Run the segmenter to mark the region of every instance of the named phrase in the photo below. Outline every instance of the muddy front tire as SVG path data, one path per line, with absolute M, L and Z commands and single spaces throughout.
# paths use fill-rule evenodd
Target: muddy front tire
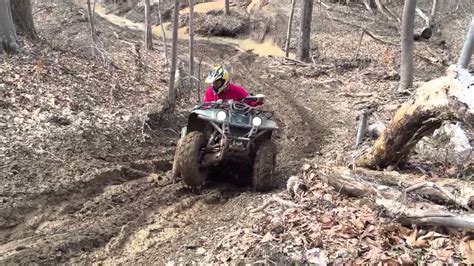
M 260 144 L 255 156 L 253 170 L 252 181 L 253 189 L 260 192 L 268 191 L 272 189 L 273 185 L 273 176 L 276 160 L 276 145 L 269 140 Z
M 200 152 L 201 148 L 205 147 L 207 143 L 207 140 L 204 134 L 200 132 L 194 131 L 182 138 L 178 152 L 178 161 L 179 171 L 182 178 L 185 184 L 189 186 L 195 187 L 203 185 L 207 176 L 207 169 L 201 167 L 199 160 Z
M 182 140 L 182 138 L 180 138 L 177 143 L 175 151 L 173 163 L 172 168 L 172 177 L 174 180 L 179 178 L 181 177 L 180 168 L 180 162 L 179 158 L 180 148 Z

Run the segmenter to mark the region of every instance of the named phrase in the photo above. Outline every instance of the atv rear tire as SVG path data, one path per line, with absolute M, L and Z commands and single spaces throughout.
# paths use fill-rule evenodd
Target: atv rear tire
M 182 139 L 180 138 L 177 143 L 175 150 L 174 158 L 172 168 L 172 177 L 173 179 L 177 179 L 181 177 L 180 171 L 180 167 L 179 162 L 180 164 L 179 156 Z
M 201 168 L 199 161 L 200 152 L 201 148 L 205 147 L 207 143 L 206 138 L 204 134 L 200 132 L 195 131 L 191 132 L 182 139 L 178 152 L 179 152 L 177 160 L 178 160 L 179 171 L 183 180 L 186 185 L 194 187 L 200 186 L 204 184 L 208 172 L 207 168 Z
M 255 156 L 253 170 L 252 183 L 254 190 L 261 192 L 268 191 L 272 189 L 273 183 L 273 176 L 276 160 L 276 145 L 272 141 L 268 140 L 259 145 L 258 149 Z

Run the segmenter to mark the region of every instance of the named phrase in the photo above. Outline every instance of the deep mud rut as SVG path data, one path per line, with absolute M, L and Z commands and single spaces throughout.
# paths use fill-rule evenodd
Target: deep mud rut
M 241 227 L 251 227 L 256 220 L 248 211 L 263 203 L 264 199 L 284 188 L 287 177 L 298 172 L 303 159 L 318 155 L 324 143 L 324 137 L 330 133 L 329 128 L 332 110 L 319 100 L 324 96 L 315 89 L 306 92 L 301 89 L 302 83 L 269 67 L 276 60 L 240 52 L 231 46 L 205 43 L 197 43 L 196 54 L 209 64 L 225 60 L 231 64 L 234 81 L 245 86 L 249 91 L 266 94 L 266 107 L 275 113 L 280 129 L 275 136 L 278 148 L 276 189 L 272 192 L 264 194 L 251 192 L 248 188 L 236 187 L 227 183 L 208 183 L 198 194 L 185 188 L 181 182 L 174 183 L 169 179 L 173 152 L 173 148 L 163 147 L 165 155 L 161 158 L 129 162 L 127 166 L 110 169 L 103 169 L 88 181 L 79 181 L 49 192 L 17 195 L 4 204 L 0 219 L 4 219 L 0 231 L 0 263 L 34 262 L 119 262 L 216 261 L 215 255 L 223 248 L 220 244 L 225 237 Z M 251 261 L 262 259 L 264 255 L 257 252 L 247 257 L 245 253 L 236 259 Z

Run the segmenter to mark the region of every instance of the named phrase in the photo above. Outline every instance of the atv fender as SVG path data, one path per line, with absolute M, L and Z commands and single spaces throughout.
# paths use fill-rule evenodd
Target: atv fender
M 207 124 L 207 121 L 203 120 L 198 117 L 198 114 L 192 113 L 191 115 L 190 113 L 188 120 L 187 127 L 184 128 L 185 131 L 183 132 L 182 130 L 181 135 L 181 137 L 183 137 L 191 132 L 195 131 L 204 132 Z

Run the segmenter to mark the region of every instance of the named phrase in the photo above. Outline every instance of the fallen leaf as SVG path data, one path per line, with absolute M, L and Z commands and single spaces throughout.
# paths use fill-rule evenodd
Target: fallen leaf
M 220 254 L 215 257 L 221 261 L 221 262 L 225 263 L 229 261 L 231 257 L 228 253 L 222 253 L 224 254 Z
M 267 232 L 263 238 L 262 237 L 261 243 L 265 243 L 270 241 L 273 240 L 273 235 L 269 232 Z
M 363 222 L 359 219 L 354 219 L 353 221 L 352 219 L 352 224 L 353 222 L 354 226 L 358 227 L 356 228 L 360 230 L 364 229 L 365 225 L 364 222 Z
M 334 222 L 332 218 L 328 216 L 323 216 L 321 220 L 322 228 L 323 229 L 327 229 L 331 228 L 334 224 Z
M 409 246 L 414 247 L 422 247 L 427 245 L 428 241 L 423 239 L 419 240 L 417 240 L 418 229 L 415 229 L 409 236 L 405 236 L 406 241 Z
M 202 248 L 198 248 L 196 252 L 197 255 L 202 255 L 206 253 L 206 249 Z
M 369 251 L 366 253 L 364 257 L 372 262 L 378 262 L 381 258 L 382 254 L 382 250 L 379 248 L 375 246 L 371 246 Z
M 323 199 L 327 201 L 333 201 L 333 196 L 331 194 L 327 193 L 323 195 Z
M 314 249 L 307 250 L 306 253 L 307 261 L 312 264 L 319 265 L 327 265 L 329 262 L 329 260 L 327 256 L 327 251 L 322 251 L 318 248 L 314 248 Z
M 398 261 L 399 263 L 404 265 L 409 264 L 413 264 L 413 260 L 411 256 L 407 253 L 404 254 L 400 256 Z
M 464 263 L 470 264 L 474 264 L 474 240 L 469 240 L 471 241 L 461 241 L 459 245 L 460 252 L 462 255 L 464 259 Z
M 444 262 L 447 262 L 454 254 L 455 253 L 451 250 L 445 249 L 436 249 L 438 250 L 434 250 L 433 254 L 440 260 Z
M 429 232 L 426 235 L 422 236 L 419 237 L 418 240 L 433 239 L 439 237 L 447 237 L 444 235 L 440 234 L 433 231 Z
M 304 164 L 302 168 L 302 170 L 306 172 L 307 171 L 311 168 L 311 165 L 309 164 Z
M 293 243 L 297 246 L 304 246 L 302 245 L 306 244 L 306 242 L 303 237 L 297 236 L 299 237 L 294 238 Z
M 439 249 L 443 247 L 446 241 L 446 239 L 444 238 L 438 238 L 436 239 L 435 239 L 431 241 L 430 242 L 431 247 L 435 249 Z
M 359 233 L 356 229 L 351 227 L 352 226 L 344 226 L 343 228 L 338 234 L 340 237 L 348 239 L 356 237 L 360 234 Z

